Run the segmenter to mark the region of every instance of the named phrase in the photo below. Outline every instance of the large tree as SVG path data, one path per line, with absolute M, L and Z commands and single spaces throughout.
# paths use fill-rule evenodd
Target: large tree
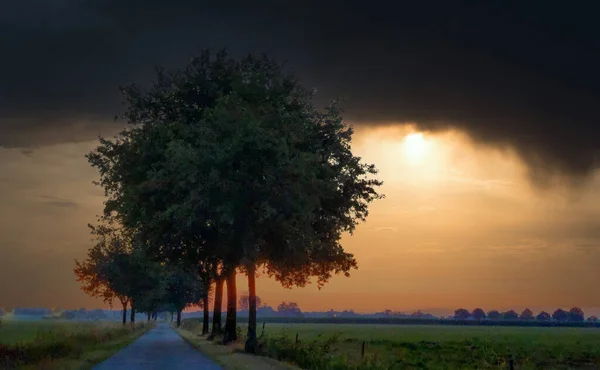
M 101 298 L 106 303 L 112 305 L 115 298 L 121 303 L 123 312 L 122 322 L 125 326 L 127 307 L 131 301 L 129 285 L 129 277 L 116 269 L 115 265 L 122 255 L 128 252 L 125 239 L 114 227 L 111 223 L 101 222 L 97 226 L 89 225 L 95 244 L 88 250 L 86 258 L 82 261 L 76 260 L 74 271 L 78 281 L 82 284 L 81 289 L 87 294 L 93 297 Z
M 238 62 L 221 52 L 213 59 L 208 52 L 203 52 L 183 69 L 169 73 L 159 69 L 156 82 L 147 92 L 134 85 L 123 89 L 128 108 L 123 116 L 134 125 L 114 140 L 101 140 L 101 144 L 88 158 L 100 171 L 102 184 L 108 197 L 106 213 L 116 212 L 127 227 L 139 229 L 157 254 L 171 259 L 174 253 L 180 258 L 199 263 L 209 258 L 220 265 L 221 274 L 227 285 L 227 314 L 225 340 L 236 340 L 236 273 L 240 267 L 248 275 L 249 295 L 249 342 L 256 341 L 256 308 L 255 273 L 260 266 L 286 286 L 305 285 L 313 276 L 321 286 L 335 273 L 347 273 L 357 265 L 352 255 L 345 252 L 339 243 L 342 233 L 353 231 L 358 223 L 366 218 L 368 203 L 380 197 L 375 189 L 382 183 L 369 177 L 376 173 L 374 166 L 362 163 L 349 149 L 353 130 L 342 121 L 340 110 L 334 104 L 324 112 L 317 111 L 312 102 L 312 93 L 304 88 L 293 75 L 284 73 L 280 65 L 268 58 L 246 58 Z M 215 303 L 218 299 L 219 290 L 217 285 Z

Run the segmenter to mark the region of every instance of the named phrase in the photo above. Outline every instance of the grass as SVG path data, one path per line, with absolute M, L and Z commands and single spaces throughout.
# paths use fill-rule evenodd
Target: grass
M 243 346 L 243 342 L 241 341 L 225 346 L 216 343 L 221 338 L 215 338 L 215 342 L 209 341 L 204 337 L 200 337 L 201 325 L 198 321 L 192 319 L 190 320 L 184 320 L 182 327 L 175 329 L 181 337 L 209 358 L 220 365 L 226 370 L 300 370 L 296 366 L 270 358 L 259 356 L 255 356 L 244 353 Z
M 410 325 L 322 324 L 279 324 L 267 323 L 265 329 L 263 354 L 281 360 L 289 361 L 307 369 L 372 369 L 508 369 L 512 360 L 515 369 L 600 369 L 600 329 L 590 328 L 503 327 Z M 361 354 L 365 342 L 365 355 Z M 296 344 L 296 333 L 300 340 Z M 262 329 L 259 323 L 259 336 Z M 243 326 L 241 332 L 245 333 Z
M 108 322 L 93 322 L 41 321 L 4 321 L 0 327 L 0 369 L 8 368 L 31 369 L 89 369 L 95 364 L 105 359 L 137 338 L 152 327 L 143 323 L 137 324 L 135 328 L 128 326 L 123 327 L 120 323 Z

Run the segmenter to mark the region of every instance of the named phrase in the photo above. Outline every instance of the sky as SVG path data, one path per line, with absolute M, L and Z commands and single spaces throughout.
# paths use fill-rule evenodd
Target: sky
M 0 61 L 0 289 L 0 306 L 99 307 L 101 303 L 80 293 L 72 271 L 74 258 L 81 258 L 91 243 L 86 225 L 102 210 L 103 192 L 91 183 L 98 177 L 83 156 L 95 147 L 98 134 L 112 136 L 121 125 L 112 118 L 122 110 L 118 87 L 130 83 L 148 84 L 155 66 L 178 67 L 203 48 L 226 48 L 234 55 L 265 52 L 281 60 L 309 86 L 317 89 L 316 104 L 324 105 L 333 98 L 345 97 L 345 117 L 356 129 L 353 151 L 379 168 L 386 198 L 372 204 L 370 217 L 353 236 L 344 236 L 344 248 L 355 254 L 360 267 L 350 278 L 336 277 L 321 292 L 314 287 L 286 291 L 264 277 L 258 279 L 258 293 L 269 305 L 293 299 L 305 310 L 352 309 L 359 311 L 430 309 L 465 307 L 506 308 L 600 307 L 600 297 L 595 294 L 600 258 L 600 197 L 598 104 L 600 100 L 600 32 L 594 18 L 599 4 L 564 5 L 551 2 L 423 2 L 293 1 L 240 1 L 22 0 L 0 4 L 0 43 L 5 51 Z

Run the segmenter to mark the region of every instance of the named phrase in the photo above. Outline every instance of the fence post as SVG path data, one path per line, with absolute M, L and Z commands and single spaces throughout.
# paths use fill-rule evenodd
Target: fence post
M 298 334 L 299 333 L 296 333 L 295 344 L 297 345 L 299 341 Z
M 365 351 L 365 343 L 366 345 L 365 341 L 363 341 L 362 346 L 361 353 L 361 357 L 364 357 Z
M 261 337 L 262 335 L 263 337 L 265 330 L 265 326 L 266 322 L 263 322 L 262 329 Z

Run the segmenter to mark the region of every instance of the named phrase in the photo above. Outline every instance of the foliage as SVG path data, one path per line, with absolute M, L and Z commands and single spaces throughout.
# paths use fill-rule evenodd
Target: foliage
M 460 309 L 455 310 L 454 318 L 456 319 L 463 320 L 467 319 L 471 316 L 470 312 L 466 309 L 462 308 L 458 308 Z
M 166 289 L 164 299 L 166 303 L 174 305 L 175 311 L 181 311 L 191 305 L 198 305 L 202 298 L 204 291 L 202 284 L 196 270 L 191 268 L 180 265 L 166 266 Z
M 557 321 L 566 321 L 568 318 L 569 317 L 568 312 L 565 311 L 559 308 L 552 314 L 552 318 Z
M 118 281 L 110 280 L 106 275 L 106 268 L 110 262 L 112 253 L 118 253 L 118 249 L 123 246 L 119 243 L 116 235 L 112 233 L 112 229 L 103 225 L 97 228 L 89 224 L 92 233 L 96 238 L 96 244 L 88 250 L 87 255 L 85 260 L 81 261 L 75 260 L 76 266 L 74 270 L 78 282 L 82 284 L 81 288 L 84 292 L 92 297 L 100 298 L 106 303 L 112 305 L 115 298 L 118 298 L 124 305 L 128 300 L 124 293 L 117 293 L 118 285 Z
M 550 321 L 552 318 L 548 312 L 542 311 L 536 316 L 536 320 L 541 321 Z
M 484 310 L 480 308 L 475 308 L 471 314 L 471 316 L 476 320 L 482 320 L 486 318 L 486 315 Z
M 356 265 L 353 255 L 344 251 L 340 243 L 342 233 L 354 231 L 358 223 L 367 219 L 369 202 L 382 197 L 375 191 L 382 183 L 372 177 L 378 172 L 373 165 L 364 163 L 349 150 L 353 130 L 343 122 L 340 108 L 334 103 L 324 111 L 317 110 L 312 103 L 312 92 L 305 89 L 293 75 L 285 73 L 279 64 L 267 57 L 257 58 L 250 56 L 237 62 L 222 51 L 213 58 L 206 50 L 183 69 L 167 73 L 158 68 L 156 81 L 148 91 L 132 85 L 122 89 L 128 110 L 121 116 L 132 125 L 114 140 L 101 139 L 100 147 L 88 155 L 89 162 L 100 171 L 100 183 L 107 196 L 105 215 L 116 215 L 127 229 L 136 230 L 144 248 L 151 255 L 169 262 L 180 261 L 196 266 L 201 262 L 208 273 L 220 265 L 228 280 L 228 331 L 234 339 L 236 293 L 234 288 L 236 268 L 244 269 L 253 283 L 257 266 L 263 266 L 266 272 L 287 287 L 307 285 L 314 276 L 320 288 L 336 273 L 348 274 Z M 250 323 L 255 315 L 251 306 Z M 214 280 L 214 275 L 203 280 Z
M 295 317 L 300 316 L 302 316 L 302 312 L 297 303 L 295 302 L 282 302 L 282 303 L 278 305 L 277 310 L 278 313 L 287 316 Z
M 249 309 L 249 295 L 247 294 L 241 294 L 238 303 L 238 309 L 242 311 L 245 311 Z M 262 301 L 260 297 L 256 295 L 256 305 L 257 309 L 262 307 Z
M 502 318 L 505 320 L 515 320 L 519 319 L 519 316 L 517 312 L 513 310 L 510 310 L 502 313 Z
M 492 310 L 488 312 L 487 317 L 491 320 L 498 320 L 502 319 L 502 314 L 498 311 L 496 310 Z
M 525 320 L 530 320 L 534 318 L 534 314 L 533 313 L 530 309 L 526 308 L 521 314 L 519 317 L 520 319 Z
M 572 308 L 571 308 L 568 315 L 568 319 L 569 321 L 580 322 L 584 321 L 584 315 L 583 311 L 579 308 L 578 307 L 574 307 Z

